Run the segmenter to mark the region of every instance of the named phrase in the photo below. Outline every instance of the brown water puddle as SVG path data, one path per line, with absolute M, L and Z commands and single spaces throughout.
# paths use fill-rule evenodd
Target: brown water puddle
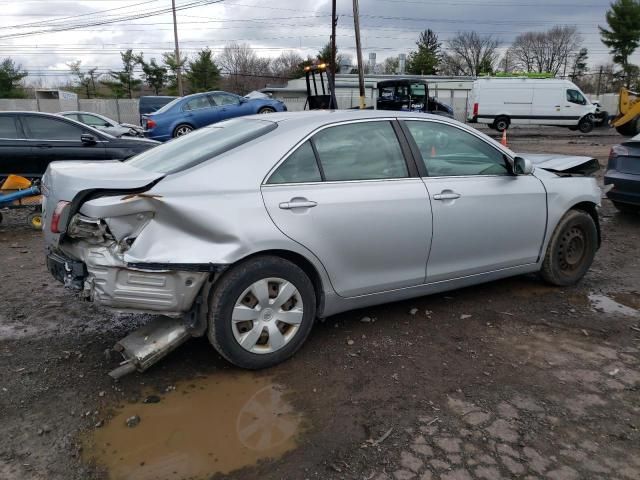
M 225 473 L 253 464 L 262 459 L 277 457 L 296 447 L 296 435 L 301 428 L 302 418 L 284 398 L 286 391 L 266 378 L 244 373 L 240 375 L 220 374 L 176 385 L 176 390 L 161 395 L 161 402 L 128 404 L 117 411 L 116 415 L 103 427 L 93 431 L 90 437 L 84 439 L 83 458 L 106 467 L 112 480 L 133 479 L 137 480 L 158 479 L 207 478 L 217 472 Z M 140 423 L 134 427 L 128 427 L 125 420 L 135 415 L 140 416 Z

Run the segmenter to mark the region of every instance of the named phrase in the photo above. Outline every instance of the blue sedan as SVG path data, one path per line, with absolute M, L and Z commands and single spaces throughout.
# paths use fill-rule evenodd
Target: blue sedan
M 267 98 L 248 98 L 221 91 L 199 93 L 177 98 L 154 113 L 142 115 L 142 123 L 147 137 L 159 141 L 164 141 L 187 134 L 194 130 L 226 119 L 248 115 L 269 113 L 286 111 L 287 109 L 283 102 Z

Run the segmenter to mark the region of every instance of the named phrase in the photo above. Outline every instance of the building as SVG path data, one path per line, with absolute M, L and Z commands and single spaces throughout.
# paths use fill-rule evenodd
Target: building
M 456 119 L 463 121 L 466 119 L 467 98 L 473 83 L 474 77 L 455 77 L 402 75 L 401 78 L 423 79 L 428 81 L 431 96 L 453 107 Z M 306 97 L 306 84 L 304 78 L 288 80 L 287 86 L 274 86 L 263 88 L 262 92 L 270 94 L 273 98 L 281 100 L 286 104 L 289 111 L 300 111 L 305 109 Z M 335 79 L 336 87 L 336 98 L 340 109 L 345 109 L 357 107 L 359 103 L 359 87 L 357 74 L 337 74 Z M 377 96 L 377 81 L 400 78 L 396 75 L 365 75 L 365 87 L 366 105 L 375 107 Z

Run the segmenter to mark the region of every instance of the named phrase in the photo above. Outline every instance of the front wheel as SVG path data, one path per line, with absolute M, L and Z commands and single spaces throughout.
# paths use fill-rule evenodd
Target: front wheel
M 554 285 L 565 286 L 576 284 L 586 273 L 593 261 L 598 243 L 597 229 L 593 219 L 587 212 L 576 210 L 570 210 L 562 218 L 558 224 L 549 243 L 540 273 L 544 280 Z
M 174 129 L 173 136 L 175 138 L 186 135 L 192 132 L 194 128 L 190 125 L 186 124 L 182 124 L 180 125 L 179 125 Z
M 241 368 L 254 369 L 268 368 L 290 358 L 301 346 L 309 335 L 315 319 L 316 307 L 316 296 L 312 282 L 302 269 L 293 263 L 278 257 L 265 256 L 251 259 L 236 266 L 224 274 L 214 286 L 210 301 L 208 333 L 209 339 L 216 350 L 228 361 Z
M 589 116 L 585 116 L 579 121 L 578 126 L 579 131 L 584 134 L 590 133 L 593 129 L 594 128 L 594 124 L 593 119 Z

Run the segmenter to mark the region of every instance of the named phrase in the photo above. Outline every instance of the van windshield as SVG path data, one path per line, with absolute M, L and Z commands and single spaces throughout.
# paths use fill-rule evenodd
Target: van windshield
M 145 170 L 169 174 L 185 170 L 233 149 L 257 138 L 277 128 L 277 123 L 265 120 L 245 119 L 237 118 L 199 129 L 187 135 L 177 138 L 157 147 L 145 151 L 125 161 L 128 165 Z

